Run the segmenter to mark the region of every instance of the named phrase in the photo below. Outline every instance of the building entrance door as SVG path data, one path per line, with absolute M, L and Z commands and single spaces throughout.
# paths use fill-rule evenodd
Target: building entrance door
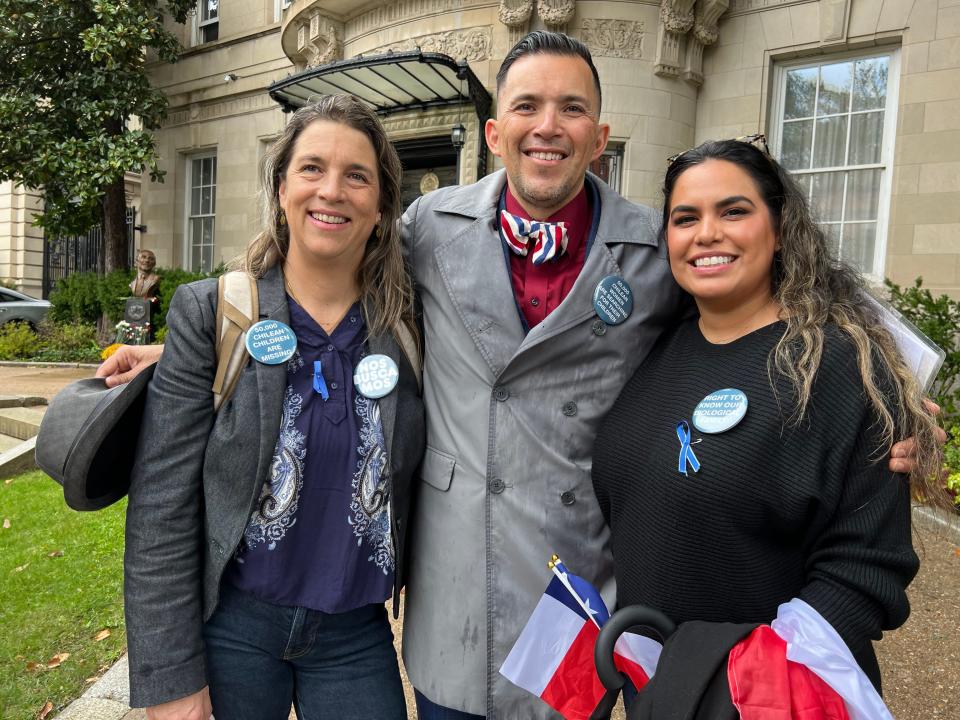
M 403 169 L 401 188 L 402 201 L 404 210 L 421 195 L 440 187 L 457 184 L 457 153 L 448 136 L 437 137 L 397 142 L 394 145 L 400 158 Z

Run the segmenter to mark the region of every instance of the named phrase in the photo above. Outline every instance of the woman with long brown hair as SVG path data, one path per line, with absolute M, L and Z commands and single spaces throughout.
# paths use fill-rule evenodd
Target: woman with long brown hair
M 216 412 L 212 394 L 219 334 L 216 280 L 180 286 L 169 307 L 166 347 L 150 385 L 126 520 L 125 591 L 132 705 L 147 706 L 148 719 L 227 719 L 286 720 L 292 703 L 299 718 L 406 718 L 406 709 L 384 601 L 393 593 L 395 612 L 403 577 L 410 480 L 424 450 L 423 410 L 415 367 L 420 365 L 402 346 L 416 346 L 412 288 L 404 268 L 397 225 L 400 209 L 400 163 L 375 113 L 356 98 L 330 95 L 297 111 L 261 161 L 262 227 L 240 266 L 256 280 L 260 321 L 247 331 L 248 362 L 230 399 Z
M 807 604 L 837 632 L 877 689 L 881 680 L 871 641 L 905 621 L 910 611 L 905 589 L 919 567 L 911 545 L 910 496 L 935 498 L 941 458 L 933 416 L 925 409 L 916 381 L 866 299 L 859 275 L 831 258 L 824 234 L 811 217 L 804 196 L 786 172 L 767 153 L 745 141 L 707 142 L 672 159 L 664 184 L 663 229 L 674 279 L 695 299 L 699 315 L 679 323 L 659 343 L 626 386 L 598 434 L 594 457 L 594 486 L 611 531 L 620 607 L 640 604 L 659 609 L 677 624 L 690 620 L 742 623 L 770 623 L 781 605 L 795 599 Z M 892 443 L 913 435 L 918 451 L 910 478 L 889 471 L 886 460 Z

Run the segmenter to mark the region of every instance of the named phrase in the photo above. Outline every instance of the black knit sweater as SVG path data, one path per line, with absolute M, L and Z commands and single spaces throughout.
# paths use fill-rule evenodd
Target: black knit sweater
M 910 611 L 905 589 L 920 565 L 911 545 L 909 490 L 905 477 L 888 471 L 886 453 L 880 450 L 873 413 L 864 394 L 853 346 L 836 328 L 827 327 L 824 351 L 805 418 L 798 426 L 787 421 L 794 397 L 785 378 L 776 377 L 778 395 L 771 390 L 766 359 L 786 327 L 780 321 L 723 346 L 705 341 L 694 318 L 663 338 L 626 386 L 597 434 L 593 463 L 594 487 L 611 532 L 620 607 L 640 603 L 660 609 L 678 623 L 690 620 L 769 623 L 776 615 L 778 605 L 798 596 L 812 606 L 838 631 L 878 689 L 879 672 L 870 640 L 904 623 Z M 680 420 L 692 420 L 693 409 L 709 393 L 726 387 L 744 391 L 749 405 L 743 421 L 724 433 L 707 435 L 691 427 L 694 451 L 702 468 L 686 477 L 677 470 L 681 444 L 675 427 Z

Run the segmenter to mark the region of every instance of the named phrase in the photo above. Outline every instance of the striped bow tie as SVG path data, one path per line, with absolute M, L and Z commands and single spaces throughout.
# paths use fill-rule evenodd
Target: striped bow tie
M 564 222 L 551 223 L 526 219 L 502 210 L 500 224 L 505 241 L 513 252 L 521 256 L 528 255 L 528 244 L 532 241 L 533 249 L 532 260 L 534 265 L 539 265 L 548 260 L 562 256 L 566 250 L 568 241 L 566 225 Z

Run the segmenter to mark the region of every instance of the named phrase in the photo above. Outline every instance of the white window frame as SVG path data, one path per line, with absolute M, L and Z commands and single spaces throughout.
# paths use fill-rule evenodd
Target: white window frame
M 217 16 L 214 18 L 203 19 L 203 15 L 207 7 L 206 0 L 198 0 L 198 4 L 195 8 L 193 15 L 193 29 L 194 45 L 201 45 L 206 43 L 203 37 L 203 28 L 212 25 L 219 25 L 219 1 L 217 9 Z M 216 40 L 212 40 L 208 42 L 216 42 Z M 219 29 L 218 31 L 218 40 L 219 38 Z
M 292 4 L 292 0 L 274 0 L 274 22 L 280 22 L 282 18 L 282 14 L 283 10 L 287 9 Z
M 195 219 L 212 218 L 213 222 L 213 227 L 211 235 L 211 248 L 216 249 L 216 217 L 218 177 L 219 162 L 215 163 L 214 170 L 212 199 L 213 213 L 195 213 L 192 204 L 192 192 L 194 188 L 194 161 L 212 158 L 217 161 L 217 154 L 214 150 L 185 156 L 186 164 L 186 188 L 184 220 L 183 269 L 193 271 L 192 259 L 193 239 L 191 221 Z M 201 270 L 208 272 L 218 265 L 211 254 L 211 268 Z
M 900 49 L 897 45 L 886 48 L 877 48 L 870 52 L 853 51 L 776 63 L 774 70 L 774 81 L 770 115 L 770 148 L 776 158 L 781 157 L 781 148 L 787 71 L 799 68 L 833 64 L 839 62 L 885 57 L 889 58 L 888 68 L 886 105 L 884 109 L 884 125 L 880 163 L 866 165 L 852 165 L 811 169 L 810 173 L 852 168 L 863 169 L 882 169 L 878 200 L 877 221 L 872 268 L 868 271 L 861 269 L 865 277 L 875 282 L 883 282 L 885 267 L 895 154 L 894 150 L 899 102 L 900 66 Z M 847 122 L 848 141 L 852 122 Z

